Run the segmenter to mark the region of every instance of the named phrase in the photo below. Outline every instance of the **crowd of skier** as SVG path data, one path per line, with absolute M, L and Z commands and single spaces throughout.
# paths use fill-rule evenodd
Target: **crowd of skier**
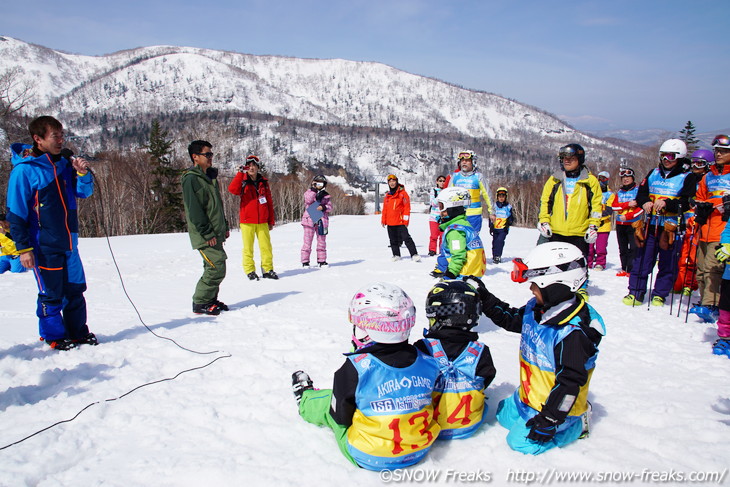
M 512 281 L 529 284 L 533 297 L 520 307 L 503 301 L 483 282 L 487 261 L 481 233 L 483 210 L 487 211 L 493 263 L 501 264 L 506 237 L 514 218 L 506 187 L 499 187 L 493 204 L 472 151 L 460 151 L 454 173 L 438 176 L 431 194 L 428 254 L 437 258 L 431 275 L 438 279 L 424 303 L 429 325 L 422 340 L 409 344 L 417 308 L 404 290 L 385 282 L 370 283 L 357 292 L 348 306 L 352 349 L 334 377 L 332 389 L 315 389 L 311 377 L 301 370 L 292 374 L 292 385 L 302 419 L 332 428 L 343 455 L 355 465 L 374 470 L 401 468 L 422 461 L 434 441 L 466 438 L 474 434 L 486 418 L 485 392 L 496 372 L 489 349 L 474 330 L 483 314 L 505 330 L 521 334 L 519 387 L 500 402 L 495 416 L 507 432 L 507 443 L 513 450 L 536 455 L 555 447 L 563 447 L 590 434 L 588 391 L 605 326 L 599 313 L 589 304 L 588 273 L 605 270 L 608 239 L 614 219 L 622 264 L 617 276 L 629 278 L 624 304 L 663 306 L 672 291 L 689 296 L 696 288 L 701 300 L 689 311 L 717 324 L 719 334 L 712 353 L 730 358 L 730 272 L 724 268 L 730 253 L 730 137 L 718 134 L 711 143 L 713 150 L 698 150 L 689 156 L 684 141 L 670 138 L 659 147 L 658 164 L 639 182 L 631 167 L 620 167 L 621 187 L 614 193 L 609 188 L 610 173 L 603 171 L 595 175 L 587 168 L 585 149 L 575 142 L 559 148 L 560 167 L 545 182 L 540 203 L 537 246 L 523 259 L 513 258 Z M 37 311 L 41 338 L 54 349 L 65 350 L 99 343 L 86 324 L 85 279 L 78 251 L 77 199 L 92 196 L 94 184 L 86 161 L 64 148 L 63 126 L 51 116 L 35 118 L 28 129 L 34 144 L 13 144 L 6 217 L 2 217 L 2 250 L 12 271 L 32 269 L 39 289 Z M 182 191 L 191 244 L 200 253 L 204 270 L 193 295 L 194 313 L 216 315 L 229 308 L 218 299 L 219 286 L 225 276 L 227 256 L 222 246 L 229 234 L 209 141 L 195 140 L 187 147 L 193 166 L 182 175 Z M 269 235 L 274 225 L 271 190 L 259 170 L 260 158 L 251 154 L 227 188 L 241 199 L 239 218 L 242 237 L 244 274 L 258 281 L 253 260 L 253 240 L 260 240 L 262 278 L 276 279 Z M 317 265 L 327 267 L 326 238 L 332 206 L 325 176 L 317 175 L 303 195 L 301 265 L 308 268 L 315 234 Z M 389 175 L 380 223 L 387 229 L 393 261 L 401 260 L 400 247 L 404 242 L 413 261 L 422 260 L 409 233 L 410 199 L 396 175 Z

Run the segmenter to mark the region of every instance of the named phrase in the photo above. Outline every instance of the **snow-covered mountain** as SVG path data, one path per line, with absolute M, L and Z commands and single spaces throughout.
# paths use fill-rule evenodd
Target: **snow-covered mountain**
M 606 163 L 630 155 L 631 149 L 577 131 L 549 113 L 494 94 L 466 89 L 442 81 L 408 73 L 379 63 L 261 56 L 188 47 L 158 46 L 133 49 L 102 56 L 72 55 L 7 37 L 0 37 L 0 64 L 5 68 L 21 66 L 25 79 L 34 83 L 36 95 L 28 113 L 49 113 L 59 116 L 73 133 L 89 137 L 89 150 L 127 148 L 144 142 L 152 117 L 161 119 L 164 127 L 186 138 L 179 140 L 180 153 L 190 137 L 210 139 L 233 166 L 250 150 L 264 155 L 273 170 L 285 171 L 288 158 L 293 156 L 310 166 L 334 164 L 369 178 L 399 170 L 418 183 L 453 165 L 453 153 L 468 146 L 482 156 L 482 169 L 488 174 L 499 164 L 507 164 L 517 171 L 552 162 L 558 146 L 575 141 L 589 148 L 589 160 Z

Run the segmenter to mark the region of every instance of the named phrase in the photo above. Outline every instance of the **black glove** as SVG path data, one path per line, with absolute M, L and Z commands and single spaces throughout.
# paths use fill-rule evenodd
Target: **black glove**
M 454 275 L 451 271 L 447 270 L 443 275 L 444 278 L 450 280 L 454 280 L 456 279 L 456 275 Z
M 545 415 L 541 412 L 526 422 L 526 427 L 532 428 L 531 429 L 526 438 L 539 443 L 545 443 L 551 441 L 554 437 L 557 431 L 557 426 L 561 423 L 558 421 Z
M 471 286 L 476 290 L 483 305 L 483 308 L 486 301 L 491 295 L 491 294 L 487 289 L 482 280 L 475 276 L 470 275 L 463 278 L 464 282 L 465 282 Z
M 490 226 L 489 231 L 490 236 L 494 236 L 494 231 L 493 227 Z
M 710 215 L 714 209 L 712 203 L 701 201 L 697 201 L 695 209 L 695 221 L 699 226 L 704 225 L 707 221 Z

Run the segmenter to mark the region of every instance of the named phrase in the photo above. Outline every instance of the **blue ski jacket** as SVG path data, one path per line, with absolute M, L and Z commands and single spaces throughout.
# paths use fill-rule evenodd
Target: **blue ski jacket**
M 7 204 L 8 208 L 7 219 L 10 224 L 12 236 L 20 253 L 30 250 L 43 253 L 56 253 L 74 250 L 78 234 L 78 223 L 76 198 L 86 198 L 93 194 L 93 180 L 90 172 L 82 176 L 75 171 L 70 161 L 63 157 L 34 151 L 32 146 L 15 142 L 11 147 L 11 161 L 13 166 L 8 184 Z

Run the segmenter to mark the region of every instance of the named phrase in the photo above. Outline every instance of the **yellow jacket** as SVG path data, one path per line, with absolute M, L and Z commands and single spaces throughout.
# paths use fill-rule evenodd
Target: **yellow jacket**
M 584 167 L 582 167 L 571 195 L 566 196 L 564 190 L 566 183 L 566 178 L 563 171 L 556 172 L 548 178 L 544 186 L 541 199 L 539 219 L 540 223 L 546 222 L 550 224 L 552 232 L 564 236 L 583 236 L 590 224 L 599 226 L 602 213 L 602 193 L 599 180 Z
M 16 248 L 15 243 L 8 236 L 1 232 L 0 233 L 0 255 L 19 255 L 20 253 Z

